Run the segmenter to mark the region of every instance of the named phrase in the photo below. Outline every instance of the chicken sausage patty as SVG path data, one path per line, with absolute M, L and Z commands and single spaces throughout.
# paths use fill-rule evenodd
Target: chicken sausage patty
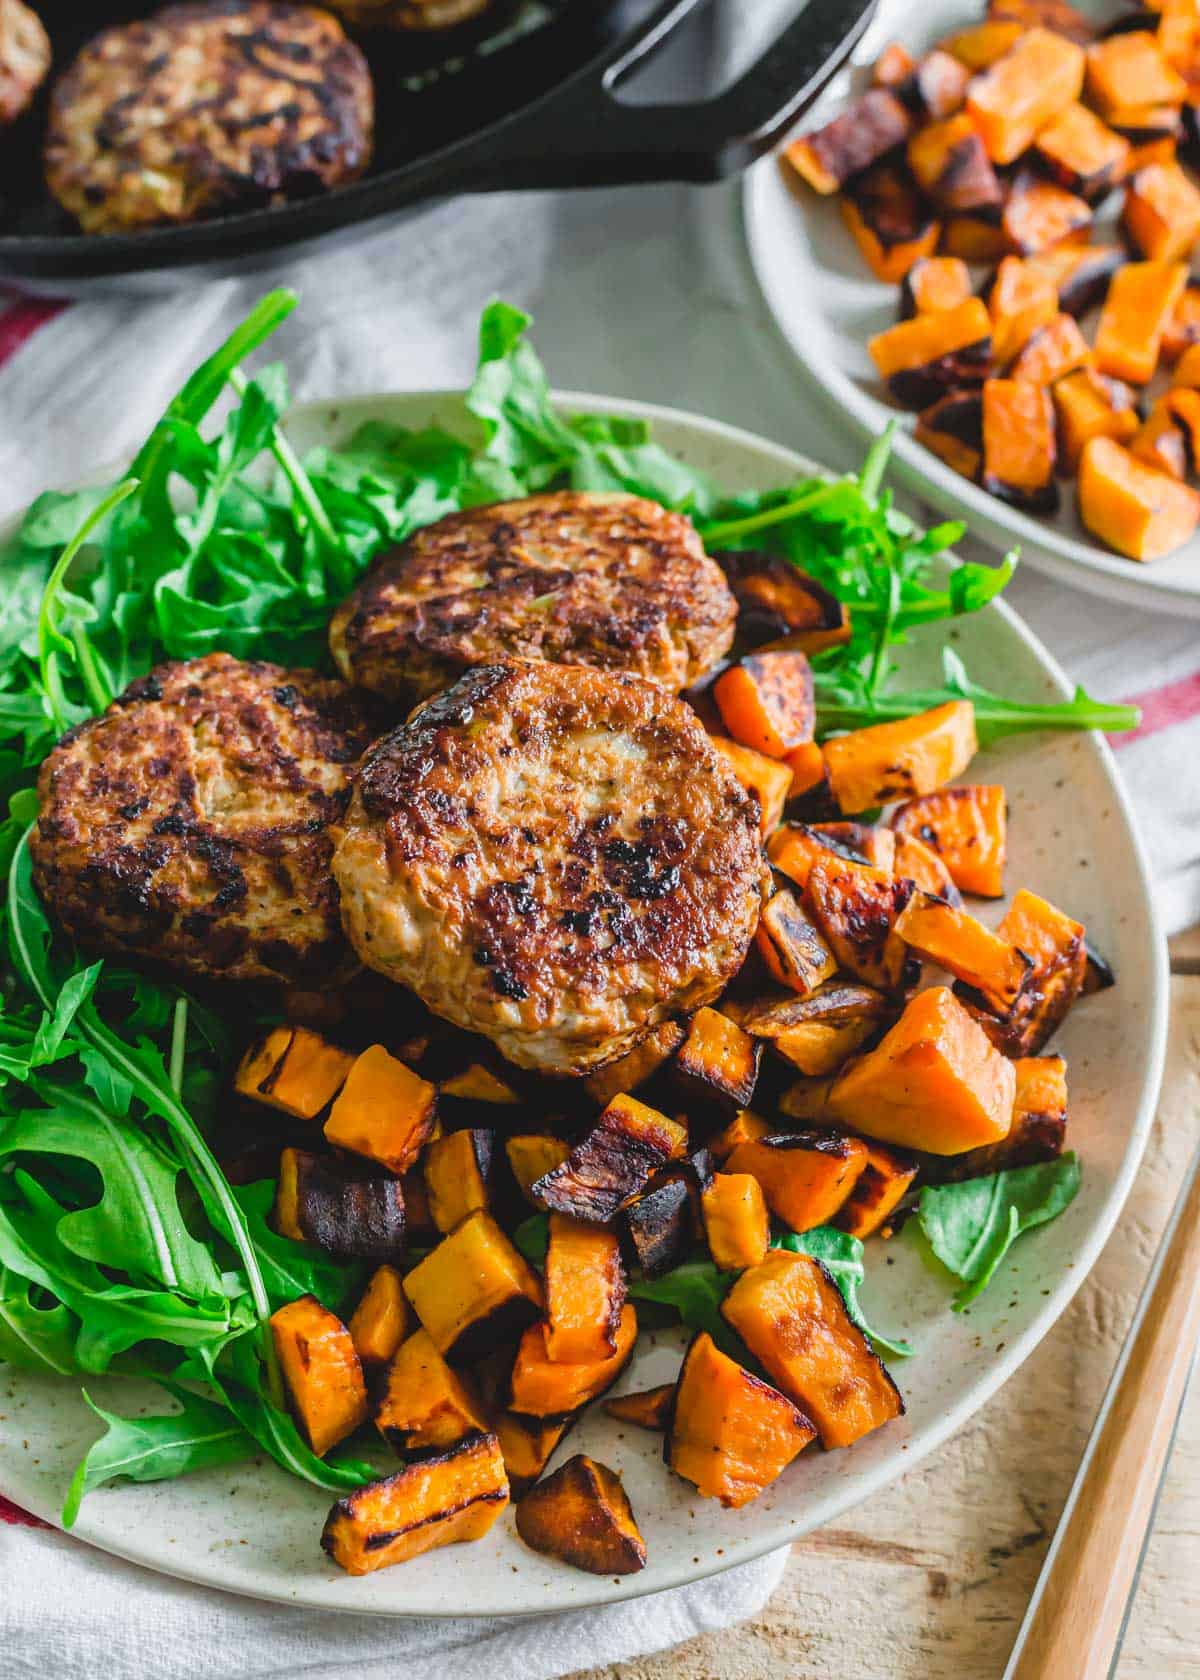
M 84 48 L 53 89 L 45 150 L 47 186 L 87 233 L 113 233 L 261 206 L 327 189 L 358 177 L 371 159 L 374 93 L 366 61 L 331 13 L 310 6 L 266 0 L 191 0 L 165 8 L 148 19 L 104 31 Z
M 364 964 L 412 988 L 435 1014 L 491 1039 L 513 1063 L 554 1073 L 579 1074 L 622 1053 L 661 1020 L 709 1002 L 741 964 L 756 925 L 767 878 L 759 840 L 757 804 L 732 777 L 687 705 L 637 677 L 534 661 L 477 667 L 375 745 L 364 760 L 333 859 L 345 930 Z
M 690 520 L 638 496 L 563 491 L 455 513 L 417 532 L 379 560 L 332 620 L 329 636 L 334 657 L 346 678 L 397 701 L 428 697 L 473 666 L 513 657 L 627 670 L 676 691 L 685 687 L 727 652 L 734 632 L 737 605 L 718 566 L 708 557 Z
M 164 665 L 130 686 L 103 714 L 69 732 L 44 762 L 39 779 L 39 818 L 30 840 L 35 886 L 67 931 L 86 946 L 154 959 L 201 976 L 314 984 L 357 966 L 341 935 L 329 827 L 346 809 L 351 771 L 374 734 L 368 706 L 333 679 L 216 654 L 189 662 Z
M 0 128 L 12 122 L 25 110 L 48 73 L 51 63 L 51 44 L 39 17 L 23 0 L 0 0 Z

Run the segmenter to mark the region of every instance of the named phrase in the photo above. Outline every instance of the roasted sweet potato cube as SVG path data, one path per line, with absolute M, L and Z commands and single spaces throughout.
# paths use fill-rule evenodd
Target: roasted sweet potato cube
M 419 1328 L 400 1345 L 389 1363 L 375 1422 L 382 1436 L 402 1454 L 430 1448 L 444 1448 L 487 1426 L 485 1411 L 473 1377 L 452 1370 L 425 1330 Z
M 1173 371 L 1172 389 L 1200 389 L 1200 343 L 1188 347 L 1183 353 Z
M 991 0 L 988 10 L 989 19 L 1015 20 L 1024 30 L 1037 26 L 1046 28 L 1082 45 L 1087 45 L 1095 38 L 1097 31 L 1093 24 L 1065 0 Z
M 713 694 L 729 735 L 742 744 L 775 759 L 812 738 L 815 720 L 812 675 L 806 654 L 789 649 L 767 650 L 751 655 L 726 671 L 714 683 Z
M 669 1159 L 684 1152 L 687 1140 L 685 1128 L 627 1094 L 620 1094 L 608 1104 L 584 1138 L 574 1146 L 564 1162 L 535 1182 L 530 1191 L 545 1207 L 596 1224 L 606 1224 L 624 1203 L 636 1195 Z
M 534 1550 L 554 1556 L 576 1568 L 598 1575 L 634 1574 L 646 1565 L 646 1548 L 618 1474 L 587 1456 L 578 1454 L 523 1495 L 516 1509 L 516 1528 L 523 1541 Z
M 869 90 L 823 127 L 800 137 L 785 148 L 782 155 L 785 172 L 803 181 L 819 193 L 828 196 L 904 142 L 913 126 L 912 114 L 891 91 L 879 88 Z
M 723 1270 L 739 1270 L 758 1263 L 766 1253 L 770 1238 L 769 1215 L 761 1184 L 750 1172 L 716 1173 L 700 1198 L 706 1238 L 714 1263 Z
M 1090 349 L 1074 317 L 1062 311 L 1045 325 L 1034 331 L 1010 368 L 1010 378 L 1045 387 L 1051 387 L 1061 378 L 1091 362 Z
M 912 880 L 917 887 L 940 898 L 954 906 L 962 904 L 961 895 L 944 861 L 927 843 L 911 834 L 901 832 L 896 834 L 896 849 L 893 873 L 898 877 Z
M 1126 164 L 1126 179 L 1152 164 L 1173 163 L 1186 132 L 1178 105 L 1128 106 L 1106 113 L 1106 119 L 1111 127 L 1129 142 L 1131 148 Z
M 479 1127 L 452 1132 L 427 1144 L 423 1159 L 424 1178 L 432 1218 L 438 1230 L 444 1234 L 450 1231 L 471 1213 L 488 1208 L 495 1142 L 493 1132 Z
M 977 481 L 982 467 L 982 397 L 978 390 L 966 392 L 952 392 L 941 398 L 920 414 L 915 431 L 916 439 L 959 474 L 972 481 Z
M 1009 52 L 1024 32 L 1024 26 L 1015 20 L 990 19 L 953 34 L 941 42 L 942 48 L 958 59 L 971 71 L 976 72 L 986 69 Z
M 712 1008 L 704 1007 L 691 1017 L 674 1063 L 674 1072 L 685 1091 L 703 1106 L 740 1110 L 751 1102 L 758 1074 L 761 1047 L 732 1019 Z
M 1048 390 L 1024 378 L 987 380 L 983 388 L 983 485 L 990 493 L 1028 512 L 1047 513 L 1056 510 L 1060 496 L 1055 478 L 1056 450 L 1053 406 Z M 1016 364 L 1015 370 L 1048 327 L 1035 334 Z M 1074 330 L 1078 331 L 1071 317 L 1061 316 Z
M 525 1417 L 513 1412 L 502 1411 L 495 1417 L 494 1429 L 502 1454 L 512 1495 L 519 1497 L 539 1477 L 573 1422 L 573 1418 L 559 1419 L 538 1419 Z
M 813 825 L 801 823 L 786 823 L 772 835 L 768 843 L 768 856 L 774 867 L 802 890 L 806 886 L 811 870 L 817 863 L 827 861 L 830 853 L 846 857 L 845 851 L 837 849 L 829 840 L 822 838 Z
M 609 1231 L 554 1213 L 549 1217 L 549 1239 L 544 1272 L 547 1356 L 555 1363 L 597 1363 L 615 1353 L 617 1330 L 625 1297 L 625 1275 L 617 1237 Z
M 1120 553 L 1137 560 L 1151 560 L 1172 552 L 1191 539 L 1200 521 L 1200 499 L 1194 490 L 1138 460 L 1125 448 L 1107 437 L 1095 437 L 1085 446 L 1080 463 L 1078 487 L 1080 517 L 1086 528 Z
M 1183 263 L 1141 262 L 1125 264 L 1112 277 L 1094 340 L 1094 357 L 1099 371 L 1134 384 L 1145 384 L 1152 378 L 1158 363 L 1163 335 L 1186 285 L 1187 269 Z
M 808 1256 L 775 1249 L 758 1266 L 743 1273 L 724 1300 L 722 1314 L 785 1395 L 812 1421 L 825 1448 L 845 1447 L 904 1412 L 903 1403 L 893 1381 L 861 1331 L 850 1320 L 836 1285 L 821 1265 Z
M 1112 966 L 1104 955 L 1089 939 L 1085 941 L 1086 962 L 1082 995 L 1086 996 L 1113 987 L 1116 983 L 1116 976 Z
M 934 314 L 959 305 L 972 295 L 971 277 L 967 266 L 958 257 L 932 256 L 918 260 L 905 276 L 901 288 L 899 312 L 900 319 L 907 320 L 919 315 Z
M 365 1371 L 376 1369 L 389 1362 L 413 1326 L 413 1315 L 404 1292 L 401 1275 L 393 1265 L 384 1264 L 374 1272 L 349 1322 L 350 1335 Z
M 440 1082 L 439 1091 L 441 1096 L 467 1103 L 506 1107 L 518 1106 L 521 1101 L 520 1093 L 492 1070 L 480 1063 L 471 1063 L 464 1069 Z
M 999 262 L 1009 252 L 999 210 L 979 213 L 945 215 L 939 251 L 943 255 L 957 258 L 969 264 L 987 264 Z
M 354 1061 L 323 1129 L 330 1144 L 374 1160 L 399 1175 L 414 1163 L 435 1128 L 437 1088 L 395 1058 L 381 1045 L 372 1045 Z
M 1068 1102 L 1065 1061 L 1059 1056 L 1017 1058 L 1014 1062 L 1016 1085 L 1013 1124 L 1006 1139 L 950 1158 L 927 1158 L 921 1165 L 922 1182 L 954 1182 L 1054 1159 L 1061 1153 L 1065 1141 Z
M 871 85 L 894 89 L 905 82 L 914 69 L 915 62 L 906 48 L 900 42 L 892 42 L 883 51 L 873 67 Z
M 1188 436 L 1166 399 L 1160 399 L 1155 405 L 1129 441 L 1128 446 L 1131 454 L 1145 464 L 1167 474 L 1176 480 L 1183 481 L 1187 476 L 1191 465 Z
M 895 991 L 904 980 L 905 950 L 895 931 L 895 920 L 913 892 L 912 883 L 870 868 L 834 858 L 814 865 L 805 890 L 805 904 L 843 969 L 882 991 Z
M 303 1026 L 279 1026 L 249 1048 L 240 1063 L 233 1083 L 240 1094 L 295 1118 L 313 1120 L 337 1094 L 345 1080 L 355 1057 Z
M 276 1310 L 270 1321 L 274 1345 L 290 1403 L 298 1425 L 314 1453 L 321 1458 L 367 1420 L 367 1395 L 362 1367 L 348 1328 L 312 1295 L 306 1295 Z
M 405 1276 L 405 1292 L 438 1351 L 453 1364 L 471 1363 L 514 1336 L 542 1312 L 542 1289 L 537 1277 L 489 1213 L 479 1211 L 466 1218 Z
M 553 1136 L 537 1134 L 518 1134 L 506 1139 L 505 1149 L 513 1176 L 524 1198 L 537 1208 L 542 1205 L 533 1193 L 533 1185 L 541 1178 L 562 1164 L 570 1154 L 570 1145 L 564 1140 Z
M 1161 350 L 1162 360 L 1169 365 L 1174 365 L 1190 347 L 1200 341 L 1200 283 L 1190 279 L 1179 299 L 1172 317 L 1164 331 Z
M 1052 278 L 1033 264 L 1011 255 L 1000 263 L 989 292 L 988 305 L 992 323 L 994 361 L 998 367 L 1007 366 L 1022 349 L 1035 331 L 1051 323 L 1059 311 L 1057 290 Z
M 885 873 L 892 873 L 895 856 L 895 835 L 890 829 L 881 825 L 845 820 L 813 823 L 812 832 L 830 849 L 852 861 L 867 864 Z
M 427 1455 L 393 1475 L 368 1483 L 339 1499 L 329 1513 L 321 1538 L 322 1548 L 351 1575 L 361 1575 L 407 1560 L 442 1545 L 483 1538 L 508 1503 L 509 1492 L 502 1454 L 495 1434 L 477 1434 L 466 1438 L 442 1452 Z
M 916 132 L 909 141 L 907 151 L 909 166 L 917 184 L 939 210 L 949 214 L 978 213 L 996 209 L 1002 205 L 1004 197 L 1000 182 L 984 148 L 980 135 L 970 117 L 963 113 L 932 123 Z
M 920 1164 L 915 1156 L 873 1142 L 867 1146 L 867 1161 L 847 1200 L 834 1217 L 834 1226 L 863 1241 L 884 1227 L 915 1180 Z
M 1015 1079 L 1010 1062 L 995 1049 L 981 1026 L 947 987 L 935 987 L 917 994 L 881 1042 L 846 1070 L 830 1092 L 830 1106 L 844 1124 L 872 1139 L 934 1154 L 955 1154 L 1006 1136 L 1012 1121 Z
M 852 815 L 898 799 L 907 799 L 934 791 L 964 771 L 978 749 L 971 702 L 953 701 L 905 720 L 879 724 L 829 739 L 824 746 L 832 790 L 843 814 Z
M 643 1391 L 635 1391 L 607 1399 L 603 1402 L 605 1413 L 619 1421 L 629 1423 L 652 1432 L 663 1432 L 668 1427 L 673 1409 L 676 1384 L 668 1383 Z
M 784 756 L 783 762 L 791 771 L 791 782 L 789 792 L 789 806 L 800 814 L 820 815 L 833 809 L 823 752 L 816 742 L 803 744 Z
M 1093 246 L 1061 245 L 1027 259 L 1027 267 L 1048 277 L 1057 288 L 1059 310 L 1079 318 L 1105 298 L 1113 276 L 1129 259 L 1124 247 L 1115 245 Z
M 1200 461 L 1200 389 L 1173 387 L 1159 398 L 1156 408 L 1161 408 L 1168 414 L 1183 433 L 1185 463 L 1188 471 L 1195 472 Z
M 1006 199 L 1002 217 L 1002 225 L 1010 248 L 1019 255 L 1028 257 L 1067 242 L 1085 243 L 1092 218 L 1091 208 L 1083 198 L 1027 170 L 1022 170 L 1015 178 Z
M 1128 443 L 1140 428 L 1129 387 L 1089 367 L 1083 367 L 1056 382 L 1051 393 L 1056 415 L 1059 456 L 1068 473 L 1076 473 L 1083 450 L 1092 437 L 1108 437 L 1118 442 Z
M 756 944 L 768 969 L 778 981 L 801 995 L 808 995 L 837 972 L 837 960 L 790 888 L 781 888 L 773 894 L 763 909 L 756 935 Z
M 1200 237 L 1200 190 L 1175 162 L 1151 164 L 1137 171 L 1128 184 L 1123 205 L 1122 224 L 1130 240 L 1143 257 L 1153 261 L 1172 262 L 1186 259 Z
M 966 109 L 982 136 L 990 160 L 1002 164 L 1011 163 L 1027 150 L 1039 131 L 1067 106 L 1077 101 L 1083 87 L 1085 62 L 1083 48 L 1060 35 L 1037 26 L 1018 38 L 1010 51 L 974 79 L 968 90 Z
M 723 1163 L 742 1142 L 767 1136 L 771 1131 L 770 1125 L 763 1119 L 749 1110 L 743 1110 L 736 1115 L 723 1130 L 710 1139 L 707 1146 L 710 1154 L 717 1163 Z
M 852 631 L 847 606 L 823 586 L 779 555 L 743 550 L 713 552 L 711 557 L 720 565 L 738 604 L 738 636 L 742 642 L 756 646 L 779 640 L 810 655 L 849 640 Z
M 936 46 L 914 65 L 909 75 L 894 91 L 919 118 L 931 122 L 947 118 L 962 107 L 971 73 L 958 58 Z
M 931 849 L 945 865 L 956 886 L 966 893 L 989 898 L 1001 897 L 1007 850 L 1007 799 L 1004 787 L 992 783 L 942 789 L 905 802 L 892 815 L 891 824 L 900 836 L 913 836 Z
M 654 1182 L 624 1209 L 622 1216 L 623 1235 L 632 1261 L 646 1277 L 659 1276 L 683 1262 L 692 1246 L 695 1234 L 694 1181 L 681 1170 L 670 1171 Z
M 685 1030 L 679 1022 L 667 1021 L 656 1027 L 630 1051 L 587 1076 L 582 1083 L 592 1101 L 603 1107 L 619 1095 L 633 1092 L 646 1083 L 669 1062 L 683 1042 Z
M 1125 108 L 1161 105 L 1179 105 L 1186 96 L 1187 85 L 1163 54 L 1154 34 L 1147 31 L 1129 31 L 1113 35 L 1090 46 L 1086 56 L 1086 83 L 1089 102 L 1106 118 L 1110 119 Z
M 1013 1008 L 1003 1015 L 991 1010 L 981 995 L 959 983 L 957 990 L 991 1041 L 1012 1058 L 1038 1054 L 1081 994 L 1086 973 L 1086 941 L 1083 926 L 1027 889 L 1020 889 L 1014 897 L 997 932 L 1032 959 L 1033 968 Z
M 529 1417 L 564 1417 L 600 1397 L 617 1378 L 632 1354 L 637 1334 L 637 1316 L 632 1303 L 627 1301 L 623 1307 L 616 1338 L 616 1351 L 603 1360 L 587 1364 L 565 1364 L 551 1361 L 547 1356 L 544 1323 L 530 1325 L 521 1338 L 511 1376 L 510 1406 L 513 1411 Z
M 778 1034 L 770 1041 L 778 1054 L 806 1076 L 823 1076 L 836 1072 L 878 1028 L 874 1019 L 864 1017 L 836 1024 L 814 1021 L 801 1023 Z
M 971 298 L 955 308 L 901 322 L 874 336 L 868 343 L 869 352 L 892 397 L 902 406 L 921 411 L 949 390 L 981 384 L 989 370 L 991 358 L 990 318 L 981 299 Z
M 291 1147 L 281 1152 L 273 1216 L 274 1227 L 284 1237 L 313 1243 L 338 1259 L 399 1260 L 406 1246 L 406 1211 L 402 1187 L 397 1179 L 369 1174 L 336 1158 L 315 1155 Z
M 997 1013 L 1006 1013 L 1017 1001 L 1034 965 L 1027 955 L 966 912 L 923 893 L 915 894 L 897 920 L 896 931 L 918 957 L 950 972 L 980 993 Z
M 1055 119 L 1038 133 L 1034 149 L 1039 163 L 1058 185 L 1092 202 L 1102 197 L 1123 178 L 1131 148 L 1128 141 L 1105 124 L 1094 112 L 1077 102 L 1063 109 Z
M 838 1077 L 837 1073 L 825 1076 L 807 1076 L 792 1082 L 778 1099 L 777 1110 L 780 1116 L 790 1120 L 803 1122 L 806 1127 L 819 1126 L 829 1128 L 836 1127 L 838 1121 L 829 1105 L 829 1094 Z
M 866 1162 L 867 1145 L 859 1139 L 817 1130 L 773 1135 L 740 1145 L 724 1164 L 729 1174 L 748 1174 L 758 1181 L 769 1209 L 794 1230 L 802 1232 L 828 1223 L 849 1195 Z
M 748 1000 L 727 1000 L 724 1006 L 752 1036 L 774 1042 L 801 1024 L 819 1022 L 828 1025 L 842 1025 L 865 1019 L 876 1023 L 892 1012 L 894 1005 L 880 989 L 855 980 L 834 979 L 807 996 L 786 992 Z
M 702 1497 L 717 1498 L 725 1508 L 740 1508 L 757 1497 L 815 1437 L 816 1432 L 806 1415 L 790 1400 L 718 1349 L 707 1332 L 700 1332 L 689 1346 L 680 1373 L 664 1456 L 669 1468 L 695 1484 Z
M 881 281 L 900 283 L 914 263 L 936 251 L 941 230 L 928 203 L 905 167 L 890 162 L 878 164 L 849 184 L 839 202 L 841 216 L 873 274 Z
M 791 790 L 792 772 L 786 763 L 725 737 L 714 735 L 709 737 L 713 746 L 726 761 L 741 785 L 758 799 L 760 813 L 760 829 L 764 838 L 778 826 Z

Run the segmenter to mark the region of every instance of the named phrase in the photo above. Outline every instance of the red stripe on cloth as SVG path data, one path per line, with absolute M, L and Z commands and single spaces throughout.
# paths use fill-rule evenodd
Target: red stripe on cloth
M 11 1525 L 45 1528 L 50 1526 L 41 1519 L 25 1511 L 0 1494 L 0 1522 Z
M 1141 722 L 1137 729 L 1108 737 L 1115 750 L 1127 746 L 1146 737 L 1191 720 L 1200 714 L 1200 670 L 1189 676 L 1130 698 L 1128 703 L 1138 706 L 1142 714 Z
M 33 334 L 42 326 L 62 312 L 67 306 L 66 301 L 23 299 L 15 302 L 0 318 L 0 368 L 33 336 Z

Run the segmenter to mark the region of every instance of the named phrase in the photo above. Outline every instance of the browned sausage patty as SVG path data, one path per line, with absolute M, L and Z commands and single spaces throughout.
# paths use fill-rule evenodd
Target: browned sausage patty
M 381 559 L 334 616 L 329 634 L 334 657 L 347 679 L 396 700 L 411 700 L 435 693 L 471 666 L 514 657 L 627 670 L 676 691 L 685 687 L 729 650 L 737 607 L 719 567 L 708 557 L 690 520 L 638 496 L 563 491 L 459 512 L 417 532 Z
M 346 932 L 365 964 L 412 988 L 435 1013 L 491 1039 L 514 1063 L 557 1073 L 581 1073 L 625 1051 L 659 1021 L 711 1001 L 741 964 L 756 925 L 766 881 L 755 801 L 738 786 L 687 705 L 637 677 L 539 662 L 512 662 L 477 668 L 376 744 L 364 760 L 333 860 Z
M 329 825 L 346 809 L 351 771 L 375 732 L 362 701 L 332 679 L 216 654 L 195 661 L 165 665 L 131 685 L 103 715 L 70 731 L 46 759 L 39 777 L 40 810 L 31 845 L 36 888 L 67 931 L 86 946 L 162 961 L 197 975 L 314 984 L 355 965 L 340 932 Z
M 51 44 L 38 15 L 21 0 L 0 0 L 0 127 L 10 123 L 25 110 L 48 73 L 51 63 Z
M 351 26 L 358 28 L 389 28 L 398 30 L 434 32 L 454 27 L 483 13 L 493 4 L 493 0 L 326 0 L 332 10 L 344 17 Z
M 106 30 L 86 46 L 54 87 L 44 152 L 49 190 L 87 232 L 112 233 L 163 223 L 178 223 L 312 194 L 356 178 L 370 161 L 373 123 L 372 83 L 366 61 L 331 14 L 316 7 L 265 0 L 194 0 L 165 8 L 146 20 Z

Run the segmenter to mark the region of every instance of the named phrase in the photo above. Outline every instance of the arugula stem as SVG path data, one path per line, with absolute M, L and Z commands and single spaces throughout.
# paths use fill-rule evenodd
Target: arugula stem
M 828 693 L 828 688 L 837 689 L 837 678 L 826 679 L 827 695 L 822 697 L 822 672 L 814 675 L 818 726 L 823 733 L 895 719 L 904 719 L 956 699 L 971 698 L 978 723 L 990 738 L 1047 729 L 1114 733 L 1136 728 L 1140 715 L 1135 706 L 1097 702 L 1012 703 L 988 700 L 947 690 L 909 691 L 899 695 L 876 695 L 861 701 L 838 698 Z
M 71 633 L 77 665 L 92 709 L 97 715 L 106 710 L 113 697 L 111 689 L 102 676 L 95 652 L 82 626 L 76 623 L 71 629 Z
M 786 503 L 739 519 L 700 526 L 701 534 L 706 547 L 722 546 L 730 541 L 788 521 L 800 513 L 806 513 L 830 498 L 843 486 L 844 480 L 835 480 L 811 485 Z
M 189 1000 L 182 993 L 177 999 L 173 1011 L 171 1044 L 168 1071 L 171 1087 L 177 1098 L 182 1098 L 184 1066 L 185 1062 Z
M 321 537 L 330 547 L 345 553 L 345 544 L 333 526 L 328 514 L 303 466 L 281 428 L 277 425 L 272 427 L 271 447 L 272 453 L 313 525 Z M 244 395 L 248 382 L 241 369 L 236 367 L 230 370 L 228 381 L 239 398 Z
M 128 477 L 105 496 L 80 525 L 52 568 L 43 591 L 38 616 L 38 656 L 41 679 L 49 702 L 52 720 L 59 735 L 67 728 L 64 697 L 56 652 L 76 653 L 79 644 L 66 638 L 58 625 L 56 611 L 59 593 L 72 563 L 87 540 L 108 515 L 139 487 L 137 477 Z M 95 709 L 103 710 L 107 700 Z M 85 686 L 91 687 L 84 672 Z
M 884 430 L 871 446 L 858 477 L 859 486 L 865 499 L 872 502 L 878 498 L 887 464 L 890 458 L 896 429 L 896 421 L 890 420 Z

